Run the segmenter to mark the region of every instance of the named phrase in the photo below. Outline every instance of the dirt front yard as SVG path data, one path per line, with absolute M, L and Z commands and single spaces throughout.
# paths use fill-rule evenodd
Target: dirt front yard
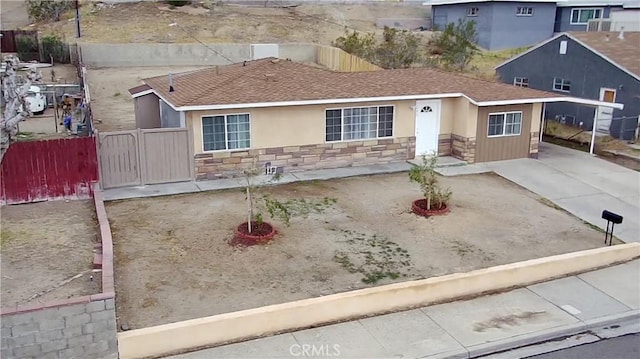
M 2 308 L 18 305 L 35 304 L 97 293 L 101 292 L 100 273 L 92 273 L 95 280 L 91 281 L 94 244 L 98 243 L 97 224 L 92 200 L 82 201 L 56 201 L 17 205 L 5 206 L 0 209 L 1 225 L 1 249 L 0 254 L 1 270 L 1 304 Z
M 142 79 L 162 75 L 166 75 L 170 72 L 177 73 L 205 68 L 196 66 L 186 67 L 175 66 L 167 67 L 157 66 L 159 67 L 137 67 L 96 69 L 88 70 L 88 79 L 92 100 L 91 104 L 95 127 L 100 131 L 128 130 L 136 128 L 134 106 L 133 100 L 127 89 L 143 84 Z
M 236 226 L 245 221 L 246 209 L 243 191 L 235 190 L 106 203 L 114 235 L 118 321 L 132 328 L 138 328 L 329 294 L 393 282 L 436 276 L 602 246 L 602 234 L 566 213 L 545 205 L 541 198 L 495 175 L 480 175 L 442 178 L 442 182 L 453 190 L 452 212 L 445 217 L 420 218 L 409 212 L 411 201 L 420 197 L 416 186 L 410 184 L 406 173 L 284 185 L 271 188 L 267 191 L 280 199 L 294 198 L 319 199 L 326 197 L 337 199 L 337 203 L 324 213 L 292 220 L 290 228 L 273 221 L 279 232 L 275 239 L 266 245 L 235 247 L 229 245 Z

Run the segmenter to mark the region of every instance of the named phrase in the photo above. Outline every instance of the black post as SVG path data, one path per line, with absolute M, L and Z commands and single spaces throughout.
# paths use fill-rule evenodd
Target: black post
M 76 19 L 76 32 L 77 38 L 80 38 L 81 36 L 80 22 L 79 5 L 79 1 L 77 0 L 75 0 Z

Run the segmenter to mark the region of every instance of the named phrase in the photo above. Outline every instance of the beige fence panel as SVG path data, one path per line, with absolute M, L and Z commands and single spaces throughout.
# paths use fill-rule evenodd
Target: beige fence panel
M 99 158 L 100 177 L 103 188 L 109 188 L 125 186 L 137 185 L 141 184 L 141 180 L 138 151 L 138 131 L 134 130 L 132 131 L 122 131 L 98 133 L 98 143 L 97 143 Z
M 142 175 L 144 184 L 151 184 L 185 181 L 193 180 L 193 158 L 191 151 L 193 147 L 190 143 L 190 135 L 187 129 L 145 129 L 141 130 L 141 141 L 140 150 L 142 166 Z
M 100 176 L 102 187 L 106 189 L 118 187 L 188 181 L 194 179 L 193 146 L 190 132 L 183 128 L 167 128 L 163 129 L 144 129 L 99 133 L 98 149 L 100 164 Z
M 381 68 L 363 59 L 348 53 L 338 48 L 318 45 L 317 47 L 316 58 L 316 63 L 335 71 L 344 72 L 376 71 L 381 69 Z

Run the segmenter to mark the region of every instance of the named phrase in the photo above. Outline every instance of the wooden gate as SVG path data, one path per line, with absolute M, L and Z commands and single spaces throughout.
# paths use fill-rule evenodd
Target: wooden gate
M 190 134 L 187 129 L 165 128 L 167 129 L 144 129 L 99 133 L 99 142 L 98 147 L 100 163 L 100 177 L 103 189 L 110 188 L 141 185 L 189 181 L 194 179 L 193 147 Z

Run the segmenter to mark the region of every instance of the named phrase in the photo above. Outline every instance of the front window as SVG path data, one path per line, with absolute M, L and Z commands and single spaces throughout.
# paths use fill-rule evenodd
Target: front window
M 381 106 L 379 107 L 368 107 L 354 108 L 334 109 L 326 110 L 325 116 L 326 122 L 326 141 L 328 142 L 367 139 L 373 139 L 381 137 L 391 137 L 393 133 L 393 126 L 394 106 Z
M 570 92 L 571 88 L 571 81 L 566 79 L 560 78 L 554 78 L 554 81 L 553 88 L 555 91 L 566 92 Z
M 470 17 L 478 16 L 479 10 L 479 8 L 477 7 L 472 7 L 467 9 L 467 16 L 472 16 Z
M 520 77 L 516 77 L 515 76 L 513 85 L 520 87 L 529 87 L 529 82 L 528 78 Z
M 237 149 L 245 149 L 250 147 L 250 119 L 249 114 L 233 114 L 231 115 L 223 115 L 203 117 L 202 120 L 203 142 L 203 147 L 204 151 L 232 150 Z
M 516 136 L 521 134 L 522 120 L 522 112 L 508 112 L 504 113 L 494 113 L 489 115 L 488 126 L 488 137 L 511 136 Z
M 588 21 L 592 19 L 600 19 L 602 16 L 602 9 L 588 8 L 583 9 L 572 9 L 571 16 L 571 20 L 570 25 L 584 25 L 588 24 Z
M 533 8 L 531 7 L 517 7 L 516 15 L 519 16 L 533 16 Z

